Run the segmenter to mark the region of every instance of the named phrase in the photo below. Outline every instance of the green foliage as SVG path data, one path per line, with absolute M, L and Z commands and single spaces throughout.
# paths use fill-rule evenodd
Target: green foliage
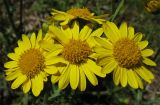
M 145 11 L 144 6 L 144 1 L 138 0 L 105 0 L 44 0 L 38 0 L 34 1 L 30 0 L 23 0 L 24 4 L 23 11 L 23 23 L 24 33 L 29 33 L 33 31 L 37 31 L 36 27 L 37 28 L 42 28 L 45 32 L 48 28 L 47 22 L 42 24 L 44 25 L 40 25 L 49 15 L 52 8 L 66 11 L 68 9 L 75 6 L 78 7 L 87 7 L 97 14 L 110 14 L 110 20 L 115 22 L 118 24 L 123 21 L 127 21 L 131 25 L 135 27 L 136 32 L 138 31 L 143 32 L 146 39 L 150 41 L 150 46 L 156 51 L 152 59 L 157 62 L 158 66 L 154 68 L 151 68 L 156 76 L 154 83 L 147 85 L 144 90 L 136 90 L 129 88 L 131 87 L 123 88 L 114 86 L 110 75 L 105 79 L 99 81 L 99 85 L 96 87 L 90 87 L 89 83 L 86 92 L 74 91 L 69 88 L 63 91 L 59 91 L 56 85 L 53 85 L 49 83 L 44 84 L 46 85 L 43 91 L 39 97 L 33 97 L 32 93 L 24 94 L 22 93 L 21 89 L 11 90 L 10 86 L 11 84 L 4 79 L 4 72 L 3 63 L 7 61 L 7 53 L 13 51 L 13 49 L 16 45 L 17 40 L 20 35 L 17 29 L 19 29 L 19 8 L 18 1 L 13 1 L 5 0 L 9 2 L 8 3 L 8 7 L 5 6 L 3 1 L 0 1 L 0 15 L 1 13 L 0 20 L 0 105 L 79 105 L 112 105 L 159 105 L 160 101 L 160 86 L 156 84 L 160 82 L 160 75 L 159 71 L 160 61 L 160 23 L 159 25 L 160 14 L 151 14 Z M 12 17 L 7 17 L 10 16 L 7 11 L 7 7 L 12 14 Z M 12 24 L 16 25 L 14 28 Z M 10 20 L 13 19 L 14 23 Z

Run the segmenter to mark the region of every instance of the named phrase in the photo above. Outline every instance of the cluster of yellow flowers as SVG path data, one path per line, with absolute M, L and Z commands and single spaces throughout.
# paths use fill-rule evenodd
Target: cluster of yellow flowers
M 53 10 L 51 18 L 56 22 L 61 24 L 51 24 L 48 29 L 47 33 L 43 33 L 41 29 L 39 30 L 38 35 L 34 33 L 29 37 L 26 35 L 22 35 L 22 40 L 18 40 L 18 47 L 15 48 L 13 53 L 9 53 L 8 56 L 11 60 L 11 61 L 5 63 L 4 66 L 8 70 L 5 70 L 6 76 L 6 81 L 13 81 L 11 88 L 15 89 L 22 85 L 23 92 L 27 94 L 31 89 L 34 96 L 39 96 L 44 87 L 44 82 L 48 81 L 48 76 L 51 76 L 51 81 L 53 84 L 58 83 L 59 90 L 65 89 L 70 83 L 70 87 L 74 90 L 78 88 L 81 91 L 85 91 L 87 84 L 87 78 L 93 86 L 98 85 L 98 81 L 97 76 L 100 77 L 105 78 L 107 74 L 112 73 L 115 85 L 119 85 L 119 83 L 122 87 L 126 87 L 128 83 L 132 88 L 139 88 L 144 89 L 142 79 L 150 83 L 151 83 L 155 76 L 146 68 L 146 65 L 152 66 L 156 66 L 155 62 L 148 58 L 150 56 L 155 52 L 151 49 L 146 48 L 148 44 L 148 41 L 142 40 L 143 34 L 141 33 L 135 33 L 134 28 L 127 25 L 126 21 L 122 23 L 119 28 L 112 22 L 105 20 L 105 15 L 100 16 L 96 16 L 92 13 L 86 8 L 73 8 L 65 12 L 60 11 L 56 10 Z M 98 28 L 94 27 L 95 23 L 100 24 Z
M 160 8 L 160 0 L 147 0 L 146 5 L 145 7 L 147 11 L 152 13 L 159 12 Z

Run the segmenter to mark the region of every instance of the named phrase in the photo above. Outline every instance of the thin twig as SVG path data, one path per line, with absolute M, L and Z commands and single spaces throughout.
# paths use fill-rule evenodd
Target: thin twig
M 19 36 L 17 37 L 20 37 L 23 32 L 23 0 L 20 0 L 20 17 L 19 22 L 20 20 L 19 29 Z
M 12 16 L 13 16 L 9 8 L 8 0 L 3 0 L 5 6 L 8 16 L 10 22 L 13 29 L 16 34 L 18 34 L 18 31 L 13 20 Z

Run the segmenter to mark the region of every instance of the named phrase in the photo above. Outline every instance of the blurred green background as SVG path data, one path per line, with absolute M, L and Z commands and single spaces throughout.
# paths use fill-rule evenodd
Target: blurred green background
M 160 14 L 152 14 L 147 12 L 144 7 L 146 0 L 84 0 L 0 0 L 0 105 L 160 105 L 160 43 Z M 17 46 L 16 41 L 20 38 L 22 33 L 26 33 L 27 34 L 37 30 L 45 27 L 46 17 L 50 16 L 50 12 L 52 8 L 65 11 L 73 7 L 85 7 L 89 8 L 93 13 L 94 11 L 97 15 L 106 14 L 110 14 L 108 20 L 113 20 L 118 26 L 121 22 L 125 21 L 131 26 L 135 27 L 136 32 L 140 32 L 144 33 L 144 37 L 150 42 L 149 46 L 155 50 L 155 54 L 151 58 L 157 62 L 158 66 L 154 68 L 150 68 L 156 77 L 156 78 L 151 85 L 145 84 L 145 89 L 141 90 L 139 89 L 135 90 L 129 87 L 124 88 L 116 87 L 113 83 L 112 79 L 112 75 L 108 75 L 105 79 L 99 79 L 99 86 L 93 87 L 88 81 L 88 86 L 86 92 L 75 91 L 71 90 L 70 87 L 62 91 L 58 90 L 56 85 L 52 85 L 50 82 L 46 83 L 43 91 L 39 97 L 34 97 L 31 92 L 27 94 L 23 94 L 20 88 L 16 90 L 11 90 L 10 85 L 11 83 L 5 80 L 3 64 L 8 60 L 7 53 L 12 52 L 15 46 Z

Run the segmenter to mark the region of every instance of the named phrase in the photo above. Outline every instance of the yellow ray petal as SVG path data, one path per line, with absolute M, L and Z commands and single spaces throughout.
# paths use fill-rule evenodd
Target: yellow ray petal
M 54 12 L 50 12 L 53 14 L 56 13 L 63 14 L 67 14 L 65 12 L 54 9 L 51 10 Z
M 18 63 L 15 61 L 8 61 L 10 62 L 6 62 L 4 65 L 5 68 L 14 68 L 18 67 Z
M 121 69 L 122 68 L 118 67 L 113 71 L 113 80 L 116 86 L 119 84 L 121 76 Z
M 138 83 L 136 78 L 132 70 L 127 70 L 127 74 L 128 84 L 133 88 L 138 88 Z
M 108 74 L 112 72 L 118 65 L 116 61 L 112 60 L 112 61 L 107 64 L 106 64 L 102 70 L 103 73 Z
M 112 43 L 113 41 L 113 43 L 117 41 L 120 37 L 121 36 L 120 33 L 119 29 L 117 27 L 114 23 L 110 22 L 106 22 L 106 24 L 103 24 L 103 28 L 104 32 L 107 37 L 108 39 L 109 37 L 109 41 L 110 39 Z
M 24 51 L 23 47 L 16 47 L 14 50 L 15 54 L 19 55 L 20 56 Z
M 119 31 L 120 29 L 121 35 L 122 37 L 126 38 L 128 33 L 127 30 L 128 32 L 127 28 L 127 24 L 128 23 L 124 22 L 120 25 Z
M 134 28 L 130 26 L 129 28 L 128 26 L 128 38 L 133 39 L 134 37 Z
M 8 75 L 9 75 L 17 70 L 20 70 L 17 68 L 13 68 L 5 70 L 5 74 Z
M 102 74 L 102 70 L 100 66 L 96 66 L 98 65 L 93 61 L 89 59 L 88 60 L 86 65 L 87 69 L 88 69 L 92 72 L 101 77 L 105 77 L 106 76 L 103 72 Z
M 59 81 L 60 76 L 58 75 L 52 75 L 51 78 L 51 82 L 54 84 Z
M 94 36 L 99 37 L 102 35 L 103 31 L 103 30 L 104 29 L 100 28 L 96 30 L 90 34 L 89 38 L 87 38 L 87 43 L 92 47 L 99 44 L 99 43 L 96 42 L 94 38 Z
M 23 47 L 23 45 L 24 45 L 22 40 L 18 40 L 18 42 L 17 42 L 19 47 Z
M 46 40 L 50 42 L 52 41 L 54 44 L 54 40 L 52 38 L 52 34 L 51 30 L 48 30 L 48 31 L 45 35 L 43 39 L 44 40 Z
M 70 22 L 70 18 L 67 17 L 64 21 L 59 24 L 61 25 L 64 26 L 62 25 L 66 25 Z
M 56 50 L 48 52 L 48 54 L 47 52 L 45 57 L 47 58 L 45 59 L 49 59 L 52 58 L 56 56 L 62 52 L 62 49 L 56 49 Z M 55 47 L 56 47 L 56 46 L 55 45 Z
M 73 39 L 77 40 L 79 37 L 79 24 L 76 20 L 73 24 L 71 31 L 72 31 L 72 35 Z
M 48 38 L 44 37 L 46 38 L 40 41 L 39 42 L 40 47 L 44 50 L 48 51 L 52 51 L 53 48 L 54 50 L 58 48 L 55 46 L 59 46 L 61 44 L 54 44 L 54 40 L 52 38 Z M 47 33 L 46 35 L 48 35 Z
M 135 70 L 138 75 L 139 73 L 139 76 L 143 78 L 143 79 L 149 83 L 151 83 L 151 81 L 149 77 L 148 78 L 148 74 L 147 76 L 146 74 L 143 69 L 144 68 L 139 68 Z
M 108 53 L 107 51 L 109 51 L 107 49 L 99 46 L 95 46 L 94 49 L 95 52 L 100 53 L 105 53 L 103 54 Z
M 99 28 L 97 29 L 90 34 L 91 37 L 95 36 L 100 37 L 101 36 L 103 32 L 103 28 Z
M 62 31 L 57 27 L 52 25 L 52 26 L 49 27 L 49 30 L 53 33 L 52 36 L 56 38 L 59 42 L 63 44 L 67 43 L 69 39 L 68 38 L 63 32 L 64 31 Z
M 98 58 L 100 58 L 112 56 L 113 52 L 112 54 L 112 50 L 109 50 L 102 47 L 97 46 L 92 49 L 98 54 Z
M 6 80 L 9 81 L 16 79 L 19 75 L 22 75 L 20 70 L 16 69 L 14 72 L 8 73 L 10 74 L 6 76 Z
M 32 33 L 30 40 L 32 48 L 34 48 L 36 43 L 36 37 L 35 33 Z
M 89 19 L 96 22 L 99 24 L 103 24 L 106 20 L 105 19 L 101 19 L 91 18 Z M 94 17 L 96 17 L 95 15 Z
M 71 88 L 75 90 L 77 87 L 79 83 L 79 69 L 77 65 L 69 65 L 71 66 L 70 69 L 71 69 L 70 72 L 70 84 Z
M 98 59 L 98 65 L 103 66 L 107 65 L 109 63 L 113 60 L 115 59 L 112 57 L 106 57 L 104 58 Z
M 136 73 L 135 71 L 134 73 L 135 77 L 137 80 L 139 87 L 139 88 L 143 89 L 144 88 L 143 83 L 142 81 Z
M 66 70 L 66 66 L 67 66 L 71 63 L 69 63 L 67 64 L 63 66 L 64 65 L 57 66 L 59 73 L 59 74 L 63 75 L 64 74 Z
M 148 42 L 149 41 L 142 41 L 138 43 L 138 45 L 140 49 L 141 50 L 145 48 L 146 46 L 147 48 Z
M 9 53 L 7 56 L 11 59 L 17 61 L 18 61 L 20 56 L 18 54 L 14 53 Z
M 98 37 L 94 37 L 95 40 L 102 46 L 107 49 L 113 49 L 113 45 L 107 40 L 103 40 L 102 38 Z
M 42 30 L 40 29 L 38 33 L 37 40 L 36 41 L 35 48 L 39 48 L 39 43 L 42 39 Z
M 22 36 L 23 44 L 23 46 L 26 46 L 24 47 L 28 49 L 31 48 L 31 44 L 29 39 L 24 33 Z
M 68 39 L 72 39 L 73 35 L 72 33 L 72 29 L 67 25 L 63 26 L 61 28 L 62 32 L 63 30 L 63 35 L 64 33 L 66 37 L 67 35 Z
M 45 72 L 41 71 L 40 74 L 41 75 L 44 82 L 48 81 L 48 77 L 47 79 L 48 74 Z
M 80 66 L 80 77 L 79 75 L 80 78 L 79 83 L 79 87 L 80 91 L 85 91 L 86 87 L 86 76 L 85 76 L 83 68 Z
M 112 28 L 110 29 L 114 29 L 113 33 L 116 34 L 117 34 L 117 36 L 119 39 L 121 35 L 119 30 L 115 23 L 107 21 L 106 24 L 107 24 Z
M 89 37 L 89 39 L 88 37 L 86 41 L 89 45 L 91 49 L 92 48 L 97 45 L 99 45 L 99 43 L 97 43 L 93 37 Z
M 93 53 L 89 55 L 88 58 L 93 59 L 97 60 L 96 59 L 98 58 L 98 54 L 97 53 Z
M 70 77 L 70 68 L 67 66 L 64 71 L 64 74 L 60 76 L 59 82 L 58 85 L 59 89 L 61 90 L 67 87 L 69 83 Z
M 58 71 L 57 67 L 53 66 L 46 66 L 48 67 L 43 70 L 49 74 L 56 74 Z
M 19 42 L 17 42 L 19 47 L 16 47 L 18 48 L 14 51 L 19 50 L 17 51 L 22 52 L 20 54 L 26 50 L 30 49 L 31 47 L 26 44 L 24 44 L 24 42 L 20 40 L 17 41 Z M 24 36 L 25 36 L 25 35 L 24 34 Z
M 31 81 L 32 83 L 32 92 L 34 96 L 39 96 L 40 93 L 43 89 L 43 80 L 41 76 L 42 75 L 38 75 L 37 77 L 36 75 L 34 79 L 33 77 Z
M 121 73 L 121 78 L 120 79 L 122 87 L 125 87 L 127 84 L 127 70 L 124 68 L 122 68 Z
M 141 53 L 143 57 L 147 57 L 153 55 L 154 51 L 151 49 L 143 49 L 145 50 L 141 51 Z
M 142 40 L 143 34 L 141 33 L 136 33 L 134 39 L 136 42 L 140 42 Z
M 14 89 L 18 88 L 25 80 L 26 82 L 27 76 L 25 75 L 19 75 L 16 80 L 12 83 L 11 88 Z
M 25 83 L 24 81 L 23 87 L 22 85 L 23 91 L 25 93 L 29 92 L 29 91 L 31 87 L 31 81 L 28 79 Z
M 59 62 L 67 64 L 68 63 L 63 57 L 55 56 L 54 56 L 48 59 L 47 60 L 45 63 L 47 65 L 52 65 L 57 63 L 61 63 Z
M 143 73 L 144 71 L 146 75 L 152 80 L 154 79 L 154 76 L 151 71 L 150 71 L 146 68 L 144 66 L 142 67 L 143 71 Z
M 66 18 L 64 14 L 54 14 L 53 17 L 54 20 L 60 21 L 64 21 Z M 52 12 L 52 14 L 53 14 L 53 13 Z
M 42 48 L 47 51 L 54 51 L 60 49 L 64 48 L 63 47 L 62 45 L 58 44 L 54 44 L 53 42 L 46 40 L 41 40 L 39 43 L 39 44 L 41 47 Z
M 156 66 L 156 63 L 150 59 L 149 59 L 145 57 L 143 59 L 143 63 L 147 64 L 145 65 Z
M 86 25 L 81 29 L 80 33 L 79 38 L 84 41 L 85 40 L 91 35 L 92 30 L 91 25 Z
M 85 64 L 81 65 L 86 76 L 92 85 L 94 86 L 98 85 L 98 81 L 94 73 L 93 73 L 89 70 L 87 68 Z

